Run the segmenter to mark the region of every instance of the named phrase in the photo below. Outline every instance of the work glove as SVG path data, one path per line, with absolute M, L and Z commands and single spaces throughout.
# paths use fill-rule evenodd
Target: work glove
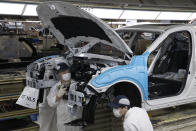
M 58 92 L 57 91 L 57 95 L 59 98 L 63 97 L 63 96 L 66 92 L 66 88 L 63 87 L 65 86 L 61 86 Z

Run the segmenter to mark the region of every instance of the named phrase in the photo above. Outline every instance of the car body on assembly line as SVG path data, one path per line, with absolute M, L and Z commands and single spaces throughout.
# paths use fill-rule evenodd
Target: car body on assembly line
M 63 2 L 47 2 L 39 5 L 37 9 L 38 15 L 44 26 L 44 27 L 49 29 L 62 45 L 67 46 L 69 50 L 62 56 L 51 56 L 40 59 L 29 65 L 26 74 L 26 80 L 27 86 L 38 88 L 49 88 L 57 82 L 57 78 L 55 70 L 56 64 L 63 61 L 70 65 L 71 69 L 72 77 L 77 83 L 77 87 L 75 91 L 70 91 L 68 99 L 70 108 L 74 107 L 75 105 L 84 107 L 83 112 L 83 121 L 92 122 L 94 110 L 97 102 L 101 99 L 113 100 L 116 95 L 125 95 L 130 99 L 132 106 L 136 106 L 144 108 L 147 110 L 152 110 L 174 106 L 194 102 L 196 101 L 195 72 L 195 44 L 195 31 L 196 26 L 192 25 L 169 25 L 165 24 L 145 25 L 138 25 L 130 27 L 124 27 L 116 30 L 116 32 L 107 25 L 101 20 L 79 8 Z M 143 37 L 142 34 L 150 34 L 150 37 Z M 126 39 L 124 42 L 122 38 Z

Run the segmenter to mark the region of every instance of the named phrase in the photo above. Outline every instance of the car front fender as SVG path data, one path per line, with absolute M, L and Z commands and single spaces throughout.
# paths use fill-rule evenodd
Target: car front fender
M 91 80 L 90 83 L 95 90 L 97 90 L 102 89 L 107 90 L 103 88 L 108 88 L 118 82 L 123 81 L 128 81 L 132 83 L 134 83 L 139 87 L 142 92 L 142 93 L 144 100 L 147 100 L 148 98 L 148 83 L 147 64 L 147 59 L 149 55 L 149 52 L 145 52 L 143 55 L 135 56 L 133 56 L 131 61 L 130 64 L 121 66 L 118 66 L 105 71 L 98 76 Z

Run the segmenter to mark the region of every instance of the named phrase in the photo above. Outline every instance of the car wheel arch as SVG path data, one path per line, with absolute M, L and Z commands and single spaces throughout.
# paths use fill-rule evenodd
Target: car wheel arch
M 128 97 L 132 106 L 134 106 L 141 107 L 142 105 L 143 97 L 142 92 L 138 85 L 132 82 L 118 82 L 111 86 L 110 87 L 107 92 L 109 93 L 112 89 L 114 90 L 113 95 L 115 96 L 120 95 L 124 95 Z

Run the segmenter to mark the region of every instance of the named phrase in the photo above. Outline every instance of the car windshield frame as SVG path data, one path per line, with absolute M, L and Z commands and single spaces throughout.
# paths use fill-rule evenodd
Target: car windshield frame
M 145 29 L 137 28 L 139 29 L 133 28 L 123 28 L 119 29 L 116 29 L 116 32 L 120 35 L 119 33 L 120 33 L 124 32 L 122 33 L 128 32 L 128 33 L 132 32 L 138 34 L 143 32 L 144 33 L 155 33 L 159 35 L 157 36 L 156 37 L 144 51 L 141 52 L 143 53 L 135 53 L 135 51 L 136 50 L 132 49 L 131 45 L 132 47 L 133 42 L 134 42 L 138 39 L 134 38 L 137 37 L 133 35 L 128 39 L 128 43 L 122 38 L 122 36 L 119 36 L 126 42 L 124 43 L 128 44 L 128 46 L 133 52 L 134 55 L 141 55 L 148 50 L 149 47 L 153 45 L 153 44 L 161 35 L 162 33 L 163 35 L 164 31 L 158 30 L 154 29 L 156 30 L 150 29 Z

